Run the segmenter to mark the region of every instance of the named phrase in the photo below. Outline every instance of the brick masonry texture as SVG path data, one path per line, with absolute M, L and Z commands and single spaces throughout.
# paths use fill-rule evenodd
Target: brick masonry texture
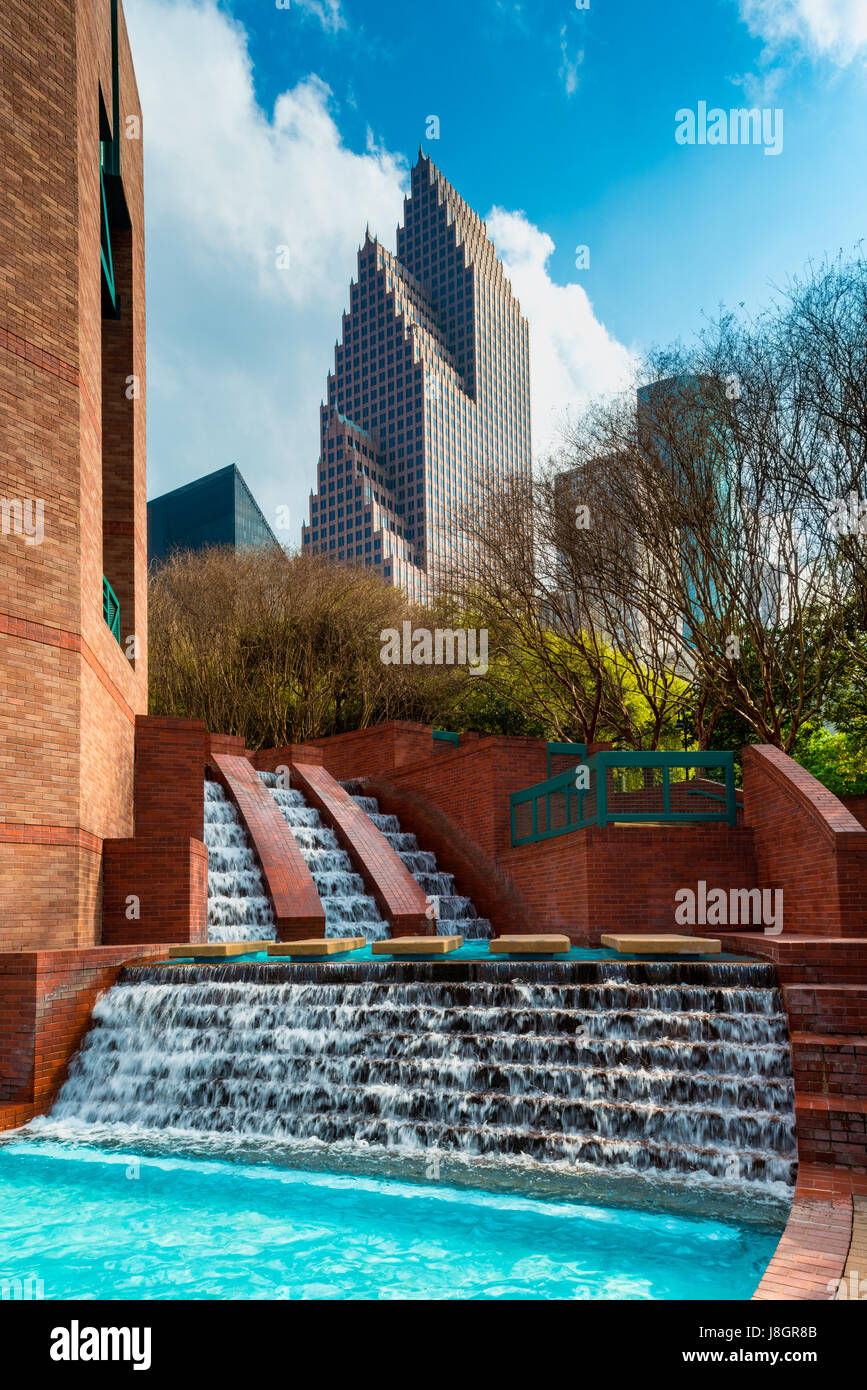
M 775 748 L 759 744 L 744 749 L 743 762 L 745 821 L 753 830 L 760 884 L 783 888 L 787 931 L 806 931 L 818 935 L 867 937 L 867 832 L 835 796 L 805 770 Z
M 208 933 L 208 851 L 202 840 L 179 836 L 149 836 L 122 840 L 106 840 L 104 847 L 103 943 L 107 946 L 157 943 L 206 942 Z M 137 909 L 138 916 L 127 915 Z
M 112 322 L 102 319 L 100 254 L 99 91 L 112 112 L 109 0 L 82 6 L 7 0 L 0 14 L 0 101 L 16 118 L 4 127 L 0 201 L 6 215 L 0 240 L 0 491 L 5 498 L 44 502 L 44 541 L 30 546 L 22 535 L 0 536 L 0 807 L 0 948 L 91 945 L 100 940 L 101 858 L 90 842 L 132 833 L 133 716 L 147 707 L 144 254 L 141 140 L 122 139 L 121 174 L 132 228 L 116 237 L 120 316 Z M 102 619 L 102 574 L 106 573 L 122 600 L 122 636 L 139 635 L 138 659 L 130 662 Z M 119 23 L 119 101 L 121 121 L 141 113 L 122 11 Z M 139 397 L 129 401 L 120 386 L 130 374 L 139 378 Z M 46 834 L 40 842 L 21 840 L 21 826 L 39 826 Z M 88 837 L 75 842 L 53 831 Z
M 147 716 L 137 716 L 135 727 L 135 837 L 170 834 L 203 840 L 204 810 L 204 779 L 208 740 L 203 721 Z
M 843 797 L 841 799 L 846 808 L 855 818 L 864 829 L 867 830 L 867 795 L 852 795 Z
M 5 1041 L 0 1053 L 0 1105 L 33 1107 L 38 1113 L 49 1105 L 66 1075 L 68 1064 L 80 1044 L 89 1023 L 91 1011 L 98 995 L 113 984 L 121 964 L 132 954 L 129 948 L 95 948 L 87 950 L 0 953 L 0 1035 Z M 150 946 L 136 951 L 137 956 L 158 959 L 164 952 L 164 947 Z
M 792 1300 L 829 1301 L 836 1297 L 837 1282 L 843 1275 L 852 1236 L 853 1193 L 867 1193 L 867 1180 L 836 1167 L 802 1162 L 799 1168 L 794 1201 L 787 1225 L 773 1257 L 753 1297 L 758 1301 Z

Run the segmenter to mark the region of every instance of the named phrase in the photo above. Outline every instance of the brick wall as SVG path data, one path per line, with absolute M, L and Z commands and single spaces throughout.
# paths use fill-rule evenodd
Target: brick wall
M 31 1106 L 37 1111 L 47 1108 L 62 1083 L 69 1063 L 85 1034 L 97 996 L 115 982 L 120 965 L 132 955 L 128 947 L 66 951 L 0 953 L 0 1034 L 5 1040 L 0 1056 L 0 1105 Z M 164 955 L 164 947 L 153 946 L 136 951 L 137 956 L 157 959 Z
M 15 118 L 5 123 L 0 176 L 0 265 L 0 496 L 43 503 L 44 539 L 32 545 L 19 533 L 0 537 L 0 749 L 0 946 L 92 944 L 99 939 L 101 908 L 101 840 L 132 833 L 133 719 L 147 708 L 144 270 L 142 141 L 122 140 L 122 180 L 131 224 L 117 260 L 123 291 L 119 318 L 107 326 L 101 311 L 99 136 L 99 89 L 112 112 L 110 0 L 77 6 L 50 0 L 35 7 L 23 0 L 7 0 L 0 13 L 0 105 Z M 130 662 L 102 619 L 102 575 L 118 567 L 123 556 L 124 636 L 133 622 L 140 654 Z M 118 92 L 121 121 L 141 113 L 122 11 L 120 12 Z M 127 376 L 138 377 L 136 399 L 124 395 Z M 41 839 L 22 838 L 21 828 L 38 829 Z
M 104 842 L 103 944 L 107 946 L 159 943 L 206 942 L 208 934 L 208 851 L 202 840 L 173 835 L 140 837 L 124 840 L 108 840 Z
M 753 829 L 760 884 L 782 888 L 785 896 L 787 929 L 829 936 L 867 936 L 867 833 L 839 800 L 801 766 L 774 747 L 755 744 L 744 749 L 743 766 L 745 821 Z
M 314 765 L 322 765 L 323 761 L 321 750 L 311 744 L 298 744 L 294 743 L 277 748 L 248 751 L 246 755 L 256 771 L 276 772 L 278 768 L 289 768 L 294 760 L 298 760 Z
M 298 760 L 312 762 L 306 753 L 307 748 L 317 750 L 322 754 L 319 759 L 336 780 L 343 780 L 375 773 L 384 774 L 401 765 L 418 762 L 433 755 L 432 726 L 412 724 L 408 722 L 390 721 L 373 727 L 314 740 L 298 746 Z
M 867 795 L 853 795 L 840 798 L 843 804 L 865 830 L 867 830 Z
M 136 720 L 135 781 L 135 837 L 174 835 L 202 840 L 204 819 L 204 783 L 208 738 L 203 721 L 139 715 Z

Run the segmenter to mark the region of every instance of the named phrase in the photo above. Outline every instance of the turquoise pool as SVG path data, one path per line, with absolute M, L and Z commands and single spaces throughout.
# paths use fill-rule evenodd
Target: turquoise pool
M 697 961 L 758 963 L 756 958 L 723 952 L 713 955 L 639 956 L 619 953 L 609 948 L 572 948 L 567 952 L 551 957 L 513 954 L 509 956 L 491 955 L 486 939 L 468 940 L 458 949 L 443 955 L 414 955 L 410 957 L 394 957 L 386 955 L 374 955 L 369 944 L 352 952 L 319 957 L 308 956 L 303 958 L 303 963 L 341 964 L 373 961 L 382 964 L 397 960 L 404 964 L 420 961 L 442 964 L 482 961 L 498 964 L 524 960 L 539 963 L 577 961 L 634 961 L 693 962 Z M 264 952 L 252 952 L 225 958 L 199 958 L 200 963 L 217 965 L 248 962 L 289 963 L 289 957 L 270 955 Z M 192 953 L 190 956 L 169 958 L 162 962 L 154 961 L 150 964 L 177 964 L 197 959 Z
M 749 1299 L 779 1240 L 778 1228 L 448 1186 L 287 1169 L 248 1163 L 111 1152 L 90 1145 L 11 1139 L 0 1146 L 0 1280 L 38 1281 L 45 1299 Z

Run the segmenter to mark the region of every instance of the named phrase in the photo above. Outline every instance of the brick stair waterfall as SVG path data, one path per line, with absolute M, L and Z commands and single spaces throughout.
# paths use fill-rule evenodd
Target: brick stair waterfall
M 493 935 L 490 921 L 479 916 L 470 898 L 456 894 L 454 875 L 440 871 L 434 853 L 420 849 L 415 835 L 403 831 L 397 816 L 381 813 L 378 799 L 360 794 L 358 781 L 348 780 L 341 784 L 382 833 L 424 892 L 436 916 L 437 934 L 442 936 L 461 935 L 466 939 L 488 939 Z
M 353 871 L 349 855 L 340 848 L 334 831 L 323 825 L 320 812 L 309 804 L 300 790 L 284 787 L 277 773 L 260 772 L 259 777 L 270 792 L 288 825 L 310 870 L 325 911 L 327 937 L 354 935 L 364 936 L 369 940 L 381 940 L 390 936 L 388 924 L 382 920 L 374 899 L 365 892 L 363 879 Z

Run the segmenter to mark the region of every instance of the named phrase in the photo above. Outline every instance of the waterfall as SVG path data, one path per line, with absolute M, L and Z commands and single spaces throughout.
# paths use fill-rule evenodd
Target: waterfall
M 370 940 L 381 940 L 390 936 L 388 925 L 380 917 L 374 900 L 365 894 L 362 877 L 353 872 L 348 854 L 339 847 L 334 831 L 323 826 L 319 811 L 309 805 L 300 790 L 284 788 L 277 774 L 260 772 L 259 776 L 269 789 L 292 833 L 309 868 L 324 908 L 326 921 L 326 937 L 362 936 Z
M 342 784 L 383 835 L 424 891 L 434 910 L 437 921 L 437 933 L 442 936 L 461 935 L 467 939 L 488 939 L 493 935 L 490 922 L 479 916 L 470 898 L 456 894 L 454 875 L 440 871 L 434 853 L 420 850 L 415 834 L 403 832 L 398 817 L 381 813 L 377 799 L 357 793 L 358 781 L 347 781 Z
M 786 1024 L 774 970 L 765 964 L 587 961 L 541 964 L 493 962 L 290 964 L 239 963 L 209 967 L 131 966 L 96 1004 L 91 1027 L 50 1116 L 51 1121 L 344 1147 L 363 1153 L 434 1153 L 487 1161 L 707 1179 L 762 1188 L 793 1181 L 796 1156 L 791 1065 Z
M 208 851 L 208 940 L 214 942 L 277 939 L 273 912 L 253 850 L 234 805 L 219 783 L 206 780 L 204 786 L 204 838 Z

